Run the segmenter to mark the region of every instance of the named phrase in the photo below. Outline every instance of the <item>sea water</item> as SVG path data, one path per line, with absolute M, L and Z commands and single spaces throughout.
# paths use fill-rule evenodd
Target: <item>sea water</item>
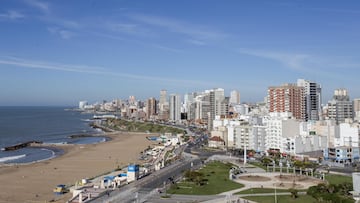
M 29 141 L 41 141 L 45 143 L 62 144 L 66 143 L 71 144 L 87 144 L 105 141 L 105 137 L 89 137 L 69 138 L 70 135 L 89 134 L 100 133 L 89 126 L 89 122 L 93 115 L 89 114 L 84 114 L 80 112 L 64 110 L 67 107 L 0 107 L 0 148 L 1 148 Z M 55 148 L 48 147 L 40 148 L 27 147 L 13 151 L 0 151 L 0 164 L 19 163 L 26 163 L 49 159 L 62 153 L 62 151 Z

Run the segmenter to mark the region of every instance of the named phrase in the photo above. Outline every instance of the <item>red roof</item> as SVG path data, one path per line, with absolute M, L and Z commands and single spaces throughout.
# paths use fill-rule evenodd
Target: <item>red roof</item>
M 211 137 L 210 140 L 211 141 L 223 142 L 224 141 L 221 137 L 217 136 L 213 136 L 215 137 Z

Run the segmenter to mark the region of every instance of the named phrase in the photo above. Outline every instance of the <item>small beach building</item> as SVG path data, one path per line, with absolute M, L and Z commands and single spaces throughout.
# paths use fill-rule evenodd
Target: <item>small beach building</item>
M 113 186 L 113 182 L 115 178 L 115 176 L 105 176 L 101 181 L 101 186 L 99 187 L 105 189 L 110 187 Z
M 131 164 L 128 166 L 127 177 L 127 182 L 131 182 L 138 179 L 139 175 L 139 165 L 137 164 Z

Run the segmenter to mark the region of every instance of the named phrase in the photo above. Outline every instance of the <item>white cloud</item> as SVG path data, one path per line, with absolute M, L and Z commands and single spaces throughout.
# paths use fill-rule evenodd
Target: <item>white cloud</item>
M 143 80 L 161 82 L 168 84 L 169 82 L 173 84 L 178 84 L 182 86 L 191 85 L 191 86 L 195 85 L 212 86 L 215 84 L 213 83 L 204 82 L 196 80 L 186 80 L 171 78 L 167 78 L 148 76 L 136 74 L 120 73 L 112 71 L 102 67 L 98 67 L 83 65 L 71 65 L 67 64 L 51 63 L 42 61 L 38 61 L 23 59 L 15 57 L 0 57 L 0 64 L 11 66 L 26 68 L 35 69 L 43 69 L 47 70 L 60 71 L 91 74 L 110 76 L 136 80 Z
M 59 36 L 64 39 L 69 39 L 73 37 L 74 35 L 75 37 L 75 33 L 64 29 L 62 29 L 55 27 L 52 27 L 48 28 L 48 31 L 53 34 Z
M 110 30 L 115 31 L 131 34 L 137 33 L 138 32 L 137 30 L 138 26 L 136 24 L 124 23 L 107 23 L 107 27 L 108 26 Z
M 298 54 L 284 53 L 269 51 L 258 50 L 240 49 L 239 51 L 240 53 L 259 57 L 268 59 L 276 61 L 281 63 L 287 67 L 296 70 L 297 70 L 303 71 L 307 69 L 304 67 L 304 63 L 308 62 L 308 61 L 311 57 L 310 55 L 304 54 Z
M 327 78 L 332 79 L 339 78 L 339 69 L 358 70 L 360 67 L 360 63 L 351 59 L 345 57 L 337 56 L 327 56 L 325 57 L 306 54 L 296 54 L 279 52 L 258 50 L 241 49 L 237 50 L 242 54 L 245 54 L 262 58 L 269 59 L 282 64 L 287 68 L 291 69 L 303 74 L 316 75 L 320 75 Z M 345 71 L 344 74 L 352 73 L 352 71 Z M 347 79 L 350 80 L 349 76 Z
M 206 45 L 206 43 L 202 41 L 199 40 L 189 39 L 185 41 L 191 44 L 201 46 Z
M 198 25 L 191 24 L 172 19 L 154 16 L 148 15 L 135 14 L 127 16 L 134 20 L 148 25 L 164 28 L 171 32 L 185 35 L 198 40 L 217 40 L 226 38 L 227 36 L 226 34 L 218 31 L 211 30 L 202 26 Z
M 25 16 L 21 13 L 17 11 L 11 10 L 8 11 L 8 12 L 0 14 L 0 19 L 5 19 L 14 20 L 24 18 Z
M 157 44 L 151 44 L 152 47 L 157 48 L 162 50 L 167 51 L 178 53 L 180 53 L 184 52 L 183 50 L 169 47 Z
M 41 1 L 35 0 L 26 0 L 25 2 L 29 4 L 29 5 L 38 9 L 42 11 L 43 13 L 47 14 L 51 13 L 50 12 L 49 4 Z

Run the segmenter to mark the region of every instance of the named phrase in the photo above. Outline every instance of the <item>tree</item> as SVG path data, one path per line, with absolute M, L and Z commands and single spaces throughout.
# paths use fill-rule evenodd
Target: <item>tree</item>
M 194 183 L 199 186 L 203 185 L 206 180 L 205 178 L 204 180 L 204 175 L 203 173 L 196 171 L 192 171 L 189 170 L 185 171 L 184 177 L 187 178 L 185 179 L 191 182 L 195 182 Z
M 261 161 L 264 166 L 265 166 L 269 165 L 272 161 L 270 158 L 266 157 L 264 157 Z
M 295 199 L 298 197 L 298 191 L 296 189 L 292 188 L 289 190 L 291 194 L 291 196 L 294 200 Z

